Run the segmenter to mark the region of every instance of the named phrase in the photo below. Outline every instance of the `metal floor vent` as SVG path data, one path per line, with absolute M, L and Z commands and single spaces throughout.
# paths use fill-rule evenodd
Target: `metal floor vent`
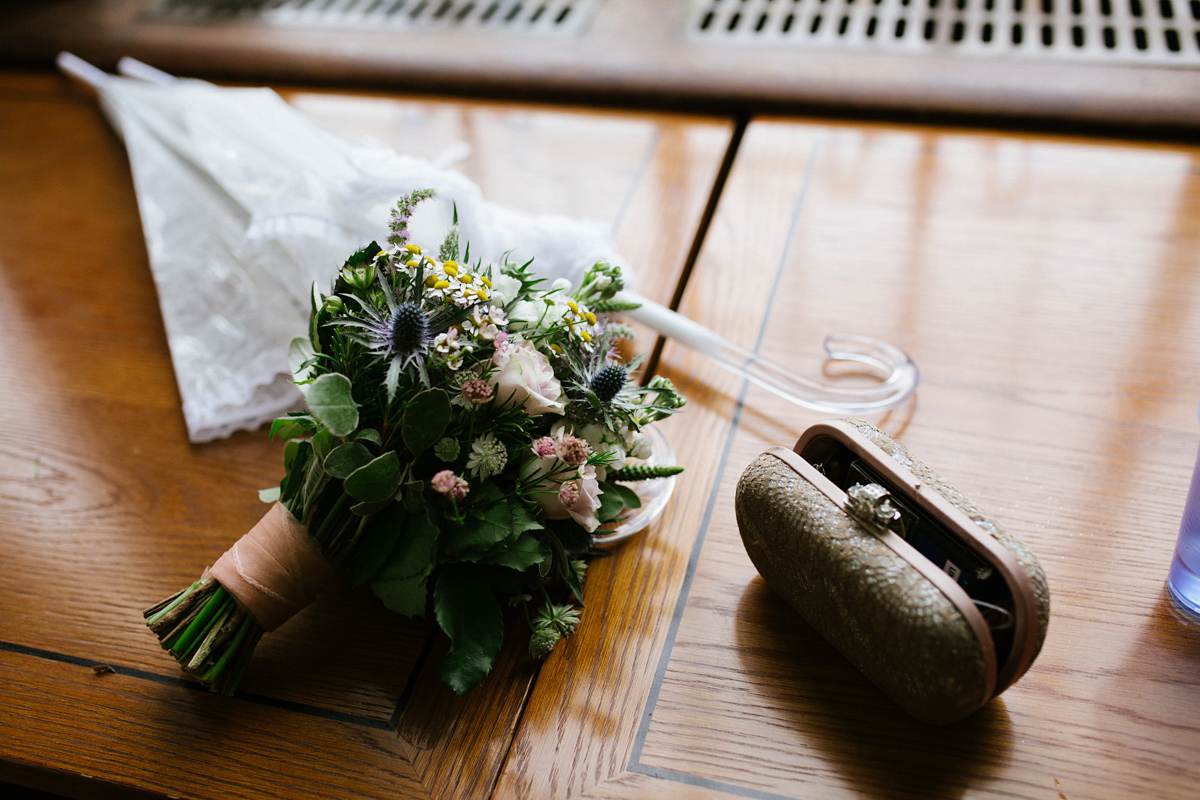
M 201 24 L 222 21 L 256 21 L 286 26 L 349 28 L 454 28 L 546 34 L 570 34 L 578 32 L 598 0 L 163 0 L 148 11 L 146 15 L 158 21 L 185 22 Z
M 735 43 L 899 52 L 1064 59 L 1157 65 L 1200 66 L 1200 0 L 692 0 L 688 22 L 689 37 L 709 43 Z

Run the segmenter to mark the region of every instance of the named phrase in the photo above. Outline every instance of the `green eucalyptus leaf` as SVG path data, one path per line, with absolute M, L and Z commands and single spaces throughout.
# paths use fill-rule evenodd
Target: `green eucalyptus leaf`
M 355 441 L 365 441 L 370 442 L 378 446 L 382 446 L 382 438 L 380 432 L 374 429 L 365 429 L 355 434 Z
M 370 451 L 363 445 L 356 442 L 348 442 L 333 449 L 325 458 L 324 467 L 326 473 L 336 478 L 346 479 L 353 472 L 372 461 L 374 457 Z
M 358 500 L 368 502 L 380 501 L 394 496 L 399 486 L 401 475 L 401 470 L 397 453 L 390 451 L 354 471 L 345 479 L 344 486 L 346 493 Z
M 357 516 L 364 517 L 368 517 L 378 513 L 389 506 L 393 503 L 393 498 L 390 497 L 382 500 L 371 502 L 361 502 L 351 507 L 351 512 Z
M 338 373 L 327 373 L 316 378 L 307 388 L 306 396 L 309 408 L 315 418 L 334 435 L 341 437 L 350 435 L 358 425 L 359 417 L 358 407 L 353 398 L 350 379 Z
M 327 429 L 323 428 L 315 433 L 311 438 L 311 443 L 314 455 L 318 461 L 323 462 L 333 448 L 333 434 Z
M 452 410 L 448 393 L 440 388 L 419 392 L 406 410 L 401 425 L 402 436 L 406 446 L 413 455 L 421 454 L 441 438 L 450 421 Z
M 274 420 L 270 429 L 269 438 L 273 439 L 290 440 L 298 437 L 310 435 L 316 431 L 318 426 L 314 419 L 308 415 L 298 415 L 279 418 Z
M 258 494 L 261 501 L 269 504 L 277 502 L 280 498 L 282 493 L 281 487 L 275 486 L 276 487 L 267 488 L 259 490 Z
M 314 356 L 314 351 L 312 343 L 308 337 L 296 337 L 290 342 L 288 352 L 288 363 L 295 383 L 303 383 L 311 378 L 312 366 L 311 362 Z
M 471 564 L 451 564 L 441 571 L 434 590 L 434 606 L 438 623 L 451 640 L 451 649 L 439 665 L 439 673 L 443 681 L 460 695 L 479 684 L 490 670 L 501 648 L 503 636 L 503 619 L 500 606 L 486 578 L 486 572 Z

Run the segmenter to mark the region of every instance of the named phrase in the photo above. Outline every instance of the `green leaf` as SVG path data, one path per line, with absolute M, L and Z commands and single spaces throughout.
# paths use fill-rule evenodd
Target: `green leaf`
M 378 446 L 382 446 L 382 438 L 380 432 L 374 429 L 364 429 L 356 434 L 355 439 L 357 441 L 368 441 Z
M 501 502 L 485 510 L 480 517 L 469 516 L 463 524 L 450 524 L 446 531 L 446 549 L 449 554 L 454 555 L 472 551 L 481 551 L 506 538 L 512 533 L 512 514 L 508 502 Z
M 281 485 L 283 492 L 280 501 L 286 504 L 296 496 L 304 485 L 307 476 L 306 470 L 311 460 L 312 447 L 309 441 L 301 440 L 290 440 L 285 448 L 284 464 L 287 475 Z
M 519 571 L 523 571 L 531 566 L 549 560 L 550 552 L 541 542 L 531 535 L 523 534 L 512 543 L 501 550 L 494 550 L 478 559 L 478 563 L 498 565 Z
M 358 407 L 352 396 L 350 379 L 338 373 L 327 373 L 318 377 L 308 386 L 306 394 L 309 408 L 315 418 L 334 435 L 341 437 L 348 436 L 357 427 L 359 419 Z
M 354 471 L 345 479 L 344 488 L 347 494 L 360 501 L 371 502 L 382 500 L 392 497 L 398 489 L 401 475 L 399 460 L 395 451 L 390 451 Z
M 348 442 L 333 449 L 325 459 L 324 466 L 326 473 L 336 478 L 346 479 L 353 472 L 372 461 L 374 457 L 365 446 L 356 442 Z
M 307 442 L 303 442 L 295 440 L 289 440 L 285 446 L 283 461 L 285 471 L 290 471 L 291 467 L 296 457 L 300 453 L 301 445 L 310 446 Z
M 511 530 L 513 534 L 520 534 L 526 531 L 540 529 L 544 527 L 523 504 L 519 502 L 513 502 L 511 506 L 512 519 L 511 526 Z
M 289 343 L 288 357 L 289 367 L 292 373 L 294 383 L 301 383 L 310 379 L 312 370 L 311 360 L 315 357 L 312 343 L 308 337 L 296 337 Z
M 397 537 L 397 542 L 382 568 L 371 584 L 371 588 L 389 609 L 408 616 L 418 616 L 424 613 L 427 594 L 427 581 L 434 564 L 436 543 L 439 530 L 425 515 L 408 516 L 403 525 L 403 535 Z
M 401 425 L 402 436 L 406 446 L 413 455 L 418 455 L 433 445 L 443 434 L 450 421 L 452 411 L 449 396 L 443 389 L 433 389 L 418 393 L 406 410 Z
M 333 448 L 333 436 L 328 429 L 320 429 L 311 437 L 311 443 L 314 455 L 318 461 L 323 462 Z
M 503 636 L 503 619 L 501 609 L 482 569 L 470 564 L 454 564 L 446 567 L 439 576 L 434 591 L 434 606 L 438 623 L 451 640 L 451 649 L 439 665 L 439 673 L 443 681 L 460 695 L 479 684 L 490 670 L 501 648 Z
M 324 304 L 324 298 L 315 281 L 312 287 L 310 302 L 309 333 L 310 343 L 315 350 L 320 351 L 319 328 L 319 311 Z
M 398 358 L 393 358 L 389 365 L 385 378 L 385 387 L 387 400 L 389 404 L 394 400 L 399 387 L 399 383 L 402 372 L 402 361 Z
M 270 429 L 269 438 L 274 439 L 289 440 L 299 437 L 309 435 L 316 431 L 318 426 L 314 419 L 308 415 L 298 415 L 279 418 L 274 420 Z
M 626 508 L 640 508 L 642 504 L 641 498 L 629 487 L 614 483 L 606 482 L 600 482 L 599 485 L 602 492 L 615 494 L 620 497 L 623 503 Z
M 601 523 L 607 522 L 616 518 L 624 509 L 625 505 L 624 501 L 618 493 L 608 491 L 607 485 L 601 486 L 600 505 L 597 511 L 597 516 Z
M 361 586 L 374 578 L 390 555 L 397 542 L 405 529 L 408 516 L 398 504 L 393 504 L 378 515 L 366 529 L 353 549 L 347 569 L 348 577 L 352 585 Z
M 405 509 L 410 513 L 416 514 L 424 510 L 426 505 L 423 493 L 424 487 L 424 482 L 420 481 L 412 481 L 403 485 L 401 492 L 402 496 L 401 499 Z
M 364 517 L 371 516 L 378 513 L 393 503 L 393 498 L 390 497 L 382 500 L 371 502 L 363 502 L 356 504 L 351 507 L 351 512 L 357 516 Z
M 270 504 L 276 502 L 280 499 L 282 491 L 280 486 L 276 486 L 259 490 L 258 494 L 261 502 Z

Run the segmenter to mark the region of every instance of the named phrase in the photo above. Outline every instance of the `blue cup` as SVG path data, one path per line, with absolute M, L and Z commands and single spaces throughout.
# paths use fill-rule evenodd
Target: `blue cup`
M 1167 582 L 1169 593 L 1179 608 L 1189 615 L 1200 621 L 1200 452 L 1195 466 L 1182 518 L 1174 556 L 1170 569 Z

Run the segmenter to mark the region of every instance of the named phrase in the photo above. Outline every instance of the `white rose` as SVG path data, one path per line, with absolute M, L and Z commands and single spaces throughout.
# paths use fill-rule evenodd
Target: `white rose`
M 499 306 L 504 306 L 516 299 L 520 292 L 522 284 L 520 280 L 502 272 L 492 279 L 491 301 Z
M 561 414 L 565 409 L 565 396 L 547 358 L 529 342 L 520 342 L 502 352 L 498 350 L 493 357 L 493 362 L 500 370 L 491 378 L 495 391 L 496 400 L 503 409 L 522 406 L 530 416 L 551 413 Z
M 644 460 L 650 458 L 653 453 L 652 441 L 648 437 L 640 436 L 636 437 L 633 445 L 629 452 L 630 457 L 636 458 Z
M 576 434 L 588 442 L 594 452 L 610 452 L 613 457 L 607 468 L 614 470 L 620 469 L 625 464 L 627 457 L 625 444 L 619 437 L 602 425 L 595 424 L 584 427 Z

